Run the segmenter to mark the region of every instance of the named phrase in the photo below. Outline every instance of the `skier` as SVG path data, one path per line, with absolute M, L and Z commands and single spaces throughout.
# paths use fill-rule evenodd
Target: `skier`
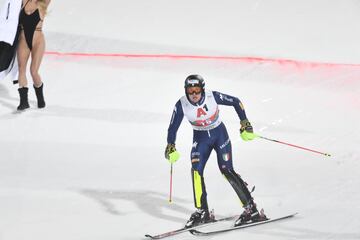
M 197 209 L 190 217 L 185 226 L 189 228 L 195 226 L 212 221 L 207 202 L 207 196 L 203 174 L 206 163 L 213 148 L 216 152 L 219 169 L 234 189 L 244 207 L 244 211 L 235 222 L 235 227 L 249 222 L 265 220 L 266 216 L 261 212 L 259 212 L 246 184 L 233 168 L 231 143 L 225 126 L 222 122 L 219 116 L 219 109 L 218 105 L 226 105 L 234 107 L 240 119 L 241 128 L 240 129 L 241 138 L 246 141 L 251 140 L 257 137 L 253 132 L 253 128 L 247 118 L 242 104 L 239 99 L 216 91 L 205 91 L 205 83 L 203 78 L 199 75 L 189 75 L 185 81 L 185 96 L 181 97 L 177 102 L 174 109 L 168 130 L 167 141 L 167 145 L 165 151 L 165 156 L 170 163 L 174 163 L 179 159 L 180 155 L 175 148 L 176 134 L 185 114 L 193 128 L 193 142 L 190 156 L 192 165 L 191 173 L 193 186 L 194 204 Z

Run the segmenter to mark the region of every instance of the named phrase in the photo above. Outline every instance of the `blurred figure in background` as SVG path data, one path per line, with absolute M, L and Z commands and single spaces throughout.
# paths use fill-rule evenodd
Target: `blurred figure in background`
M 19 15 L 22 3 L 22 0 L 5 0 L 4 4 L 0 10 L 0 80 L 4 79 L 8 74 L 13 80 L 17 80 L 18 70 L 16 58 L 16 51 L 20 29 L 18 26 Z
M 43 92 L 43 87 L 44 85 L 39 74 L 39 70 L 45 50 L 45 40 L 44 35 L 42 32 L 42 27 L 44 18 L 47 12 L 47 8 L 51 0 L 23 0 L 19 20 L 19 24 L 21 28 L 17 52 L 19 73 L 19 87 L 20 103 L 17 109 L 22 110 L 29 108 L 28 97 L 28 82 L 26 76 L 27 63 L 31 54 L 30 72 L 33 80 L 33 85 L 36 95 L 38 108 L 45 108 L 45 102 Z

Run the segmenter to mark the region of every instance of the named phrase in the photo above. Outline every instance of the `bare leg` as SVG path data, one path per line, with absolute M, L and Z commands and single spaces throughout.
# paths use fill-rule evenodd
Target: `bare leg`
M 35 92 L 37 97 L 38 108 L 44 108 L 46 104 L 45 103 L 43 92 L 43 85 L 39 72 L 39 70 L 44 53 L 45 49 L 45 42 L 44 37 L 42 32 L 39 31 L 35 33 L 34 41 L 35 39 L 31 53 L 31 59 L 32 57 L 30 68 L 31 75 L 33 80 Z
M 38 41 L 34 44 L 31 52 L 31 58 L 32 58 L 30 67 L 30 71 L 34 84 L 34 86 L 38 88 L 39 87 L 43 84 L 42 83 L 41 77 L 39 73 L 39 70 L 41 63 L 45 50 L 45 42 L 41 32 L 39 32 L 36 34 L 40 36 L 38 36 Z
M 19 43 L 17 51 L 18 60 L 19 76 L 19 88 L 27 87 L 27 83 L 26 72 L 27 64 L 30 54 L 30 50 L 27 45 L 25 39 L 24 34 L 22 31 L 19 39 Z

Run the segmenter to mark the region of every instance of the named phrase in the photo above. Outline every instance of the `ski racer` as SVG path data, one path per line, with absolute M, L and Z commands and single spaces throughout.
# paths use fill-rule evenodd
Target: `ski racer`
M 253 132 L 253 128 L 246 116 L 244 108 L 240 100 L 235 97 L 215 91 L 205 90 L 205 80 L 199 75 L 194 74 L 187 77 L 184 85 L 185 91 L 185 95 L 179 99 L 175 105 L 168 130 L 167 141 L 165 156 L 170 163 L 174 163 L 179 159 L 180 155 L 176 149 L 175 144 L 177 131 L 185 115 L 193 128 L 193 141 L 190 158 L 192 166 L 191 170 L 191 174 L 193 186 L 194 203 L 197 210 L 191 215 L 185 226 L 189 228 L 212 221 L 207 201 L 207 195 L 204 176 L 204 169 L 213 148 L 217 155 L 217 160 L 218 166 L 221 172 L 229 182 L 235 191 L 243 206 L 244 210 L 240 216 L 235 222 L 235 227 L 250 222 L 265 220 L 266 216 L 261 212 L 259 212 L 247 185 L 233 167 L 231 142 L 225 126 L 219 115 L 219 105 L 233 106 L 240 120 L 240 132 L 241 138 L 245 141 L 253 140 L 256 136 Z

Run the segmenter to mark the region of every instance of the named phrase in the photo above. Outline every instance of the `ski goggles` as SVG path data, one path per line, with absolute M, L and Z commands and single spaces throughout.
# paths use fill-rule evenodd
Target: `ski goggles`
M 201 94 L 202 91 L 200 87 L 190 87 L 186 89 L 186 93 L 189 95 L 197 95 Z

